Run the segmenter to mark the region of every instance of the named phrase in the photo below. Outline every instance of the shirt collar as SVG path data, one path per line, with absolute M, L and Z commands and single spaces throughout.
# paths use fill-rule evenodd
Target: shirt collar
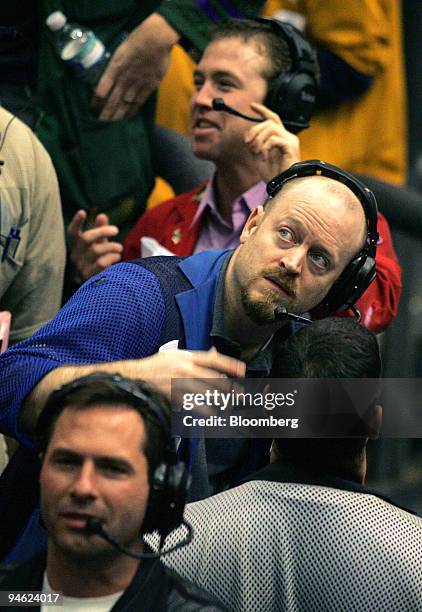
M 207 208 L 208 209 L 219 218 L 222 223 L 226 223 L 217 208 L 214 188 L 216 173 L 215 171 L 202 193 L 200 201 L 190 227 L 191 228 L 195 225 L 202 216 Z M 234 212 L 236 207 L 242 203 L 244 203 L 251 213 L 258 205 L 263 205 L 267 199 L 266 183 L 263 181 L 259 181 L 233 201 L 232 207 Z
M 190 229 L 196 224 L 203 214 L 207 207 L 217 212 L 216 209 L 214 194 L 214 182 L 215 172 L 208 182 L 201 196 L 198 207 L 191 223 Z
M 230 251 L 221 268 L 217 282 L 212 328 L 210 334 L 213 345 L 219 352 L 232 357 L 239 358 L 241 354 L 242 348 L 240 344 L 232 340 L 227 334 L 224 322 L 224 282 L 227 268 L 234 251 Z M 268 377 L 271 371 L 275 334 L 265 341 L 262 347 L 254 357 L 248 362 L 246 376 L 250 378 L 255 378 Z
M 319 472 L 311 467 L 298 464 L 285 460 L 279 459 L 271 463 L 244 479 L 244 482 L 256 480 L 266 480 L 276 482 L 284 482 L 300 484 L 306 484 L 334 488 L 349 491 L 374 495 L 384 500 L 393 505 L 413 514 L 418 515 L 415 511 L 407 508 L 396 503 L 386 496 L 359 483 L 336 476 L 328 473 L 324 474 Z

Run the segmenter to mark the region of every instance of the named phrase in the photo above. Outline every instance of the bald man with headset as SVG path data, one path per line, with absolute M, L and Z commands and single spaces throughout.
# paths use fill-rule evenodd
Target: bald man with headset
M 49 393 L 59 385 L 100 369 L 120 373 L 130 378 L 145 379 L 170 396 L 172 378 L 186 378 L 186 391 L 192 391 L 192 379 L 218 378 L 222 389 L 231 384 L 226 377 L 264 377 L 269 375 L 273 353 L 281 338 L 294 333 L 295 319 L 318 306 L 319 317 L 352 306 L 375 278 L 376 230 L 376 203 L 372 192 L 348 174 L 322 161 L 298 163 L 269 183 L 268 190 L 271 197 L 266 207 L 258 206 L 251 214 L 242 233 L 240 246 L 234 250 L 206 251 L 188 258 L 156 257 L 115 265 L 86 283 L 63 308 L 55 318 L 30 339 L 5 353 L 2 359 L 2 377 L 0 382 L 1 426 L 8 433 L 13 433 L 25 445 L 31 445 L 31 431 Z M 179 450 L 189 464 L 193 474 L 192 499 L 199 499 L 236 483 L 239 478 L 265 461 L 265 449 L 255 441 L 242 448 L 223 441 L 201 440 L 182 440 Z M 198 392 L 206 387 L 205 382 L 196 382 Z

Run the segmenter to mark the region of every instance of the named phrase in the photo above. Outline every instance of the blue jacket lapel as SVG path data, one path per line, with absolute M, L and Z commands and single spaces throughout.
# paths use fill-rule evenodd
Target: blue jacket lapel
M 225 250 L 205 251 L 180 261 L 179 267 L 194 287 L 192 289 L 176 295 L 176 300 L 179 307 L 184 327 L 187 349 L 198 350 L 208 350 L 211 346 L 210 334 L 212 327 L 214 304 L 219 273 L 229 251 Z

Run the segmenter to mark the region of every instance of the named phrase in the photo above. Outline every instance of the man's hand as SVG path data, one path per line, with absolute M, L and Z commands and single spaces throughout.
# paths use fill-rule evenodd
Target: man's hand
M 144 102 L 157 87 L 167 71 L 172 47 L 176 44 L 180 37 L 177 33 L 164 18 L 154 12 L 141 23 L 115 51 L 105 71 L 96 88 L 93 103 L 93 110 L 100 111 L 99 120 L 117 120 L 135 115 Z
M 246 365 L 237 359 L 218 353 L 214 347 L 207 351 L 191 351 L 181 350 L 160 352 L 143 360 L 140 364 L 144 371 L 141 377 L 153 384 L 172 401 L 174 406 L 181 405 L 183 394 L 187 392 L 192 393 L 204 393 L 208 386 L 206 379 L 213 379 L 212 388 L 218 387 L 220 391 L 229 392 L 233 387 L 233 382 L 229 379 L 245 377 Z M 172 391 L 171 385 L 172 379 L 187 379 L 185 388 L 181 381 L 177 386 L 177 397 Z
M 116 226 L 109 224 L 109 220 L 107 215 L 103 213 L 98 214 L 92 229 L 84 230 L 83 227 L 87 217 L 87 213 L 81 209 L 74 216 L 72 220 L 68 225 L 67 232 L 71 247 L 70 257 L 80 276 L 84 281 L 107 268 L 111 265 L 120 261 L 123 247 L 119 242 L 110 242 L 109 239 L 117 235 L 119 230 Z
M 180 350 L 160 352 L 145 358 L 76 366 L 61 366 L 51 371 L 43 378 L 39 382 L 26 399 L 19 421 L 19 426 L 24 432 L 32 433 L 37 421 L 50 393 L 55 389 L 71 381 L 98 371 L 121 375 L 126 378 L 143 380 L 155 386 L 169 398 L 173 399 L 173 407 L 182 406 L 183 393 L 200 393 L 206 391 L 207 385 L 205 379 L 219 379 L 218 388 L 223 392 L 230 392 L 233 388 L 233 382 L 230 378 L 240 378 L 245 375 L 246 365 L 240 361 L 217 352 L 214 347 L 207 351 L 186 351 Z M 171 379 L 186 379 L 186 388 L 178 384 L 177 395 L 171 395 Z M 216 388 L 215 380 L 211 388 Z
M 256 159 L 257 168 L 263 181 L 268 182 L 275 176 L 287 169 L 294 163 L 300 161 L 300 145 L 298 137 L 285 129 L 279 116 L 260 103 L 251 103 L 251 108 L 266 120 L 253 126 L 245 135 L 245 140 Z

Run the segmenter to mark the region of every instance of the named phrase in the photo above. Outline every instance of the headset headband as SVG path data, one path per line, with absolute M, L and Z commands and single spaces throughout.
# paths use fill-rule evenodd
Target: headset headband
M 138 400 L 155 420 L 168 439 L 167 446 L 171 449 L 172 441 L 169 424 L 161 410 L 155 403 L 149 395 L 139 387 L 136 382 L 122 377 L 116 374 L 110 374 L 106 372 L 96 372 L 67 383 L 60 387 L 52 391 L 38 420 L 36 428 L 36 437 L 41 436 L 44 431 L 46 431 L 50 422 L 57 413 L 58 409 L 66 406 L 66 400 L 70 394 L 92 382 L 105 382 L 110 384 L 127 394 L 128 399 L 133 403 L 134 399 Z
M 292 65 L 289 72 L 293 72 L 299 69 L 308 72 L 313 75 L 315 74 L 315 62 L 309 42 L 305 39 L 301 32 L 290 23 L 270 18 L 260 17 L 262 18 L 253 18 L 256 22 L 270 25 L 274 33 L 282 36 L 288 46 Z

